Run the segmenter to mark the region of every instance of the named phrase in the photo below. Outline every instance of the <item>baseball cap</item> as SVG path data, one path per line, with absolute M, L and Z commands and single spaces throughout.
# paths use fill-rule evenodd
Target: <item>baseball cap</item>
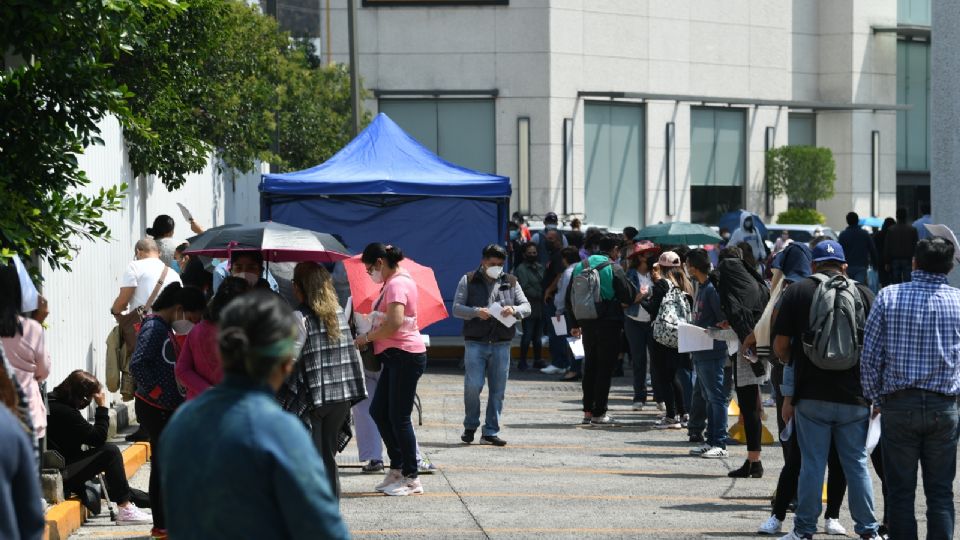
M 668 251 L 661 254 L 658 261 L 659 266 L 664 268 L 671 267 L 678 267 L 681 265 L 679 256 L 676 253 L 671 251 Z
M 821 262 L 833 260 L 845 263 L 845 255 L 842 246 L 837 242 L 833 240 L 825 240 L 820 242 L 813 248 L 812 255 L 813 262 Z
M 546 214 L 544 218 L 544 221 L 558 221 L 558 215 L 554 212 L 551 211 Z

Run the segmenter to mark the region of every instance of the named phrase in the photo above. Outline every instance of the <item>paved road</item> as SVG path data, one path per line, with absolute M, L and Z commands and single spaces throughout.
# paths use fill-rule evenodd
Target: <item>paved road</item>
M 612 413 L 622 420 L 622 426 L 605 428 L 580 427 L 579 384 L 557 382 L 554 378 L 538 374 L 513 374 L 508 385 L 502 435 L 510 444 L 502 448 L 462 444 L 459 439 L 462 417 L 462 371 L 432 365 L 420 383 L 425 422 L 416 428 L 422 449 L 442 470 L 423 479 L 425 495 L 402 498 L 385 497 L 372 491 L 380 476 L 361 474 L 353 444 L 342 456 L 343 514 L 356 538 L 493 538 L 514 540 L 520 538 L 640 538 L 659 539 L 704 538 L 736 539 L 753 536 L 758 525 L 769 516 L 769 503 L 782 463 L 779 446 L 764 447 L 763 462 L 767 472 L 763 479 L 730 480 L 726 472 L 740 466 L 746 454 L 744 446 L 731 446 L 729 460 L 708 460 L 689 457 L 685 432 L 652 430 L 656 409 L 631 412 L 629 378 L 616 378 L 611 401 Z M 143 538 L 150 527 L 116 527 L 98 519 L 85 526 L 74 538 Z M 845 504 L 840 519 L 852 534 L 853 525 Z M 879 481 L 874 481 L 878 513 L 882 511 Z M 775 430 L 774 409 L 769 407 L 767 425 Z M 135 478 L 136 484 L 145 485 L 147 466 Z

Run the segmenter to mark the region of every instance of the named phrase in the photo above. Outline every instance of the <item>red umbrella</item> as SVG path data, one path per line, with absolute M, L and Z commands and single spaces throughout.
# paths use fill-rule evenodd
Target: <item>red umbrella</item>
M 420 330 L 435 322 L 445 319 L 448 315 L 433 270 L 428 267 L 420 265 L 411 259 L 406 258 L 399 263 L 401 270 L 409 274 L 416 283 L 418 288 L 417 322 Z M 360 255 L 342 261 L 346 270 L 351 292 L 354 309 L 357 313 L 368 314 L 373 310 L 373 304 L 379 296 L 382 285 L 374 283 L 366 271 Z

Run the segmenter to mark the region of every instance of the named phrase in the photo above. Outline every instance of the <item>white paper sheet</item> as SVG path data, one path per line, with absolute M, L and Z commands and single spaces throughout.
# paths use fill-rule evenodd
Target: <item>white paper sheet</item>
M 680 322 L 678 328 L 678 352 L 684 353 L 709 350 L 713 348 L 714 344 L 714 340 L 707 334 L 706 330 L 700 327 L 686 323 Z
M 736 354 L 740 349 L 740 342 L 737 338 L 732 340 L 728 340 L 726 341 L 728 353 L 728 356 Z
M 924 224 L 929 233 L 934 236 L 938 236 L 946 239 L 953 243 L 955 250 L 955 261 L 960 265 L 960 245 L 953 231 L 945 225 L 935 224 Z
M 581 338 L 567 337 L 567 341 L 569 344 L 572 353 L 576 359 L 583 359 L 585 356 L 585 352 L 583 343 Z
M 881 432 L 881 418 L 882 414 L 878 414 L 871 419 L 869 424 L 866 442 L 866 450 L 868 454 L 871 453 L 878 444 L 880 440 Z
M 782 442 L 788 442 L 793 432 L 794 424 L 794 420 L 792 417 L 789 422 L 785 426 L 779 437 Z
M 557 316 L 551 317 L 551 320 L 556 336 L 566 336 L 568 333 L 568 331 L 564 315 L 559 315 Z
M 372 330 L 373 322 L 373 314 L 366 314 L 356 313 L 354 316 L 354 320 L 358 335 L 362 335 L 368 333 Z
M 185 220 L 190 221 L 193 219 L 192 215 L 189 211 L 184 205 L 180 203 L 176 203 L 180 210 Z
M 501 314 L 504 308 L 500 303 L 495 302 L 491 304 L 487 308 L 491 316 L 492 316 L 502 324 L 508 328 L 513 326 L 519 321 L 516 317 L 512 315 L 504 317 Z

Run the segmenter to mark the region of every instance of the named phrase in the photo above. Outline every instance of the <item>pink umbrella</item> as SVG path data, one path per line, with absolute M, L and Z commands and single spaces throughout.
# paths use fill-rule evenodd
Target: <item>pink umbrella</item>
M 433 270 L 428 267 L 421 265 L 406 257 L 400 264 L 401 270 L 409 274 L 416 283 L 418 288 L 417 320 L 419 328 L 423 329 L 433 323 L 445 319 L 448 315 Z M 354 309 L 357 313 L 369 314 L 373 309 L 373 304 L 379 296 L 382 289 L 382 285 L 374 283 L 366 271 L 360 255 L 356 255 L 343 261 L 346 270 L 351 292 Z

